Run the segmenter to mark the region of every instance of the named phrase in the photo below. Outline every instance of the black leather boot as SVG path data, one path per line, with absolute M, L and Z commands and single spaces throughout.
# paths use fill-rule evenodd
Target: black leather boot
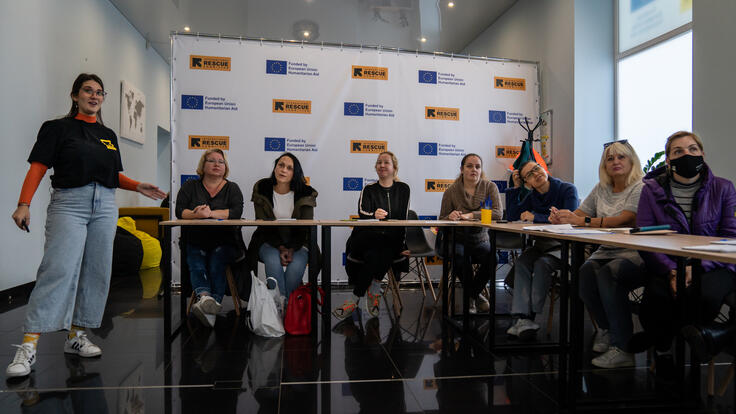
M 725 347 L 733 344 L 736 337 L 736 325 L 732 324 L 714 324 L 707 327 L 699 328 L 693 325 L 686 326 L 682 329 L 682 333 L 691 348 L 702 362 L 710 361 L 716 355 Z

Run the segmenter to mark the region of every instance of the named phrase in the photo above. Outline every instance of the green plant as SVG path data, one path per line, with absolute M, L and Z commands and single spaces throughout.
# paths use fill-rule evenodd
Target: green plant
M 659 160 L 664 156 L 665 152 L 661 151 L 656 153 L 648 160 L 643 168 L 643 171 L 645 174 L 660 167 L 664 165 L 664 161 Z

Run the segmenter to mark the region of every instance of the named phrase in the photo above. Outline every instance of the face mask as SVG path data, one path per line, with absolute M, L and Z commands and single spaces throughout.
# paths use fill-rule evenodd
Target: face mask
M 696 156 L 688 154 L 676 159 L 670 160 L 670 165 L 672 172 L 677 173 L 678 175 L 688 179 L 697 176 L 701 172 L 705 165 L 703 158 L 703 156 Z

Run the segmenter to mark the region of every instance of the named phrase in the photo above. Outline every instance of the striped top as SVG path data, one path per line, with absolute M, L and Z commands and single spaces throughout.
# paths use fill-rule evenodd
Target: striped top
M 686 184 L 680 183 L 671 178 L 670 183 L 672 194 L 676 202 L 683 211 L 689 224 L 691 220 L 693 200 L 696 193 L 702 184 L 702 180 L 698 180 L 691 184 Z

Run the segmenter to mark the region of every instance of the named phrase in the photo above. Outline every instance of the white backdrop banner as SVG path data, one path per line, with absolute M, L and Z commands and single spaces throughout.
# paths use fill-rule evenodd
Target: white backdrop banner
M 229 178 L 241 187 L 245 200 L 244 218 L 255 218 L 250 198 L 254 182 L 271 174 L 275 158 L 287 150 L 298 157 L 311 184 L 319 193 L 315 219 L 344 219 L 356 214 L 360 189 L 376 180 L 374 165 L 378 153 L 386 149 L 395 153 L 399 161 L 399 178 L 411 186 L 411 207 L 420 217 L 437 218 L 443 192 L 459 173 L 461 157 L 470 151 L 482 155 L 485 173 L 503 188 L 508 177 L 507 167 L 525 134 L 516 121 L 525 117 L 535 124 L 540 113 L 536 64 L 468 59 L 387 51 L 177 35 L 172 35 L 172 128 L 172 208 L 181 183 L 194 174 L 203 149 L 218 147 L 226 151 L 231 171 Z M 349 229 L 333 229 L 332 247 L 333 281 L 345 281 L 343 252 Z M 244 229 L 246 244 L 253 229 Z

